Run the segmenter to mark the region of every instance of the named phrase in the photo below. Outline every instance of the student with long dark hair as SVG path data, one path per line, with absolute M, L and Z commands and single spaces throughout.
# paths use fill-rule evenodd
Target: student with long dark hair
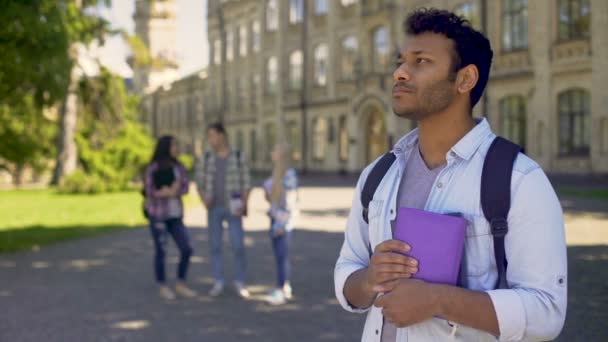
M 196 293 L 185 286 L 185 281 L 192 252 L 189 236 L 186 228 L 183 223 L 183 206 L 181 197 L 188 193 L 188 176 L 185 168 L 176 158 L 178 154 L 177 143 L 173 136 L 162 136 L 158 141 L 152 158 L 146 170 L 145 177 L 145 184 L 146 202 L 145 206 L 150 224 L 150 230 L 153 238 L 155 249 L 155 271 L 156 279 L 160 286 L 160 294 L 163 299 L 171 300 L 175 298 L 175 293 L 166 285 L 165 270 L 166 239 L 167 233 L 172 236 L 180 252 L 180 258 L 177 275 L 178 279 L 174 291 L 183 296 L 189 298 L 196 296 Z

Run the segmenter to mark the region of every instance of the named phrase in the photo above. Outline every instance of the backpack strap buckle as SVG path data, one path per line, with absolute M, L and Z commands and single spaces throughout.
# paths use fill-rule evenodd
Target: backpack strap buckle
M 496 238 L 504 238 L 508 232 L 508 224 L 507 219 L 503 218 L 495 218 L 490 221 L 492 235 Z
M 367 208 L 363 208 L 362 213 L 363 218 L 365 222 L 369 224 L 369 209 Z

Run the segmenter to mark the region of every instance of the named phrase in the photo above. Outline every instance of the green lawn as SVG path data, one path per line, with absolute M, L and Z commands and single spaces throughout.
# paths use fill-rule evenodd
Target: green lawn
M 141 195 L 137 192 L 128 192 L 98 195 L 72 195 L 58 194 L 52 190 L 16 190 L 0 192 L 0 253 L 36 248 L 38 246 L 65 240 L 144 225 L 146 221 L 141 212 Z
M 558 188 L 557 191 L 560 195 L 574 196 L 579 197 L 597 199 L 604 200 L 608 201 L 608 189 L 585 189 L 569 188 L 566 187 L 562 188 Z

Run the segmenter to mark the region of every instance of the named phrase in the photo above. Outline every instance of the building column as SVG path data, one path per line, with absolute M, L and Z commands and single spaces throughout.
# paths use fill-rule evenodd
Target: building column
M 286 39 L 288 34 L 289 24 L 288 22 L 290 1 L 277 1 L 278 7 L 278 22 L 277 39 L 275 47 L 275 54 L 277 58 L 278 68 L 277 90 L 275 99 L 276 131 L 276 142 L 286 141 L 287 138 L 285 134 L 286 121 L 285 114 L 283 111 L 283 101 L 286 94 L 285 89 L 287 85 L 289 66 L 286 48 Z
M 608 173 L 608 88 L 606 85 L 608 78 L 608 33 L 605 31 L 608 26 L 608 2 L 604 0 L 591 0 L 591 22 L 592 68 L 591 119 L 591 170 L 595 173 Z
M 527 104 L 528 124 L 527 140 L 531 147 L 527 153 L 533 157 L 544 169 L 550 169 L 558 151 L 557 131 L 558 127 L 557 116 L 554 109 L 555 107 L 551 89 L 552 76 L 551 71 L 551 60 L 550 56 L 551 50 L 551 29 L 552 1 L 548 0 L 529 1 L 528 17 L 533 19 L 529 25 L 529 51 L 532 65 L 534 65 L 534 93 L 531 101 Z
M 339 8 L 336 6 L 341 6 L 340 1 L 333 1 L 329 0 L 328 3 L 327 23 L 328 21 L 327 30 L 328 59 L 327 76 L 327 90 L 329 98 L 332 99 L 337 96 L 337 83 L 340 64 L 338 58 L 339 54 L 338 52 L 341 47 L 339 40 L 336 33 L 336 29 L 339 18 Z

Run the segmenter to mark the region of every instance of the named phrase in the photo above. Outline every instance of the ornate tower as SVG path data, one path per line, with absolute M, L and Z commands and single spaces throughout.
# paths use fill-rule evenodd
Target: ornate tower
M 178 68 L 176 48 L 176 0 L 136 0 L 136 8 L 134 16 L 136 33 L 149 49 L 150 55 L 153 59 L 152 65 L 145 67 L 134 66 L 134 85 L 137 93 L 142 94 L 146 94 L 152 92 L 156 89 L 164 84 L 172 82 L 178 78 Z

